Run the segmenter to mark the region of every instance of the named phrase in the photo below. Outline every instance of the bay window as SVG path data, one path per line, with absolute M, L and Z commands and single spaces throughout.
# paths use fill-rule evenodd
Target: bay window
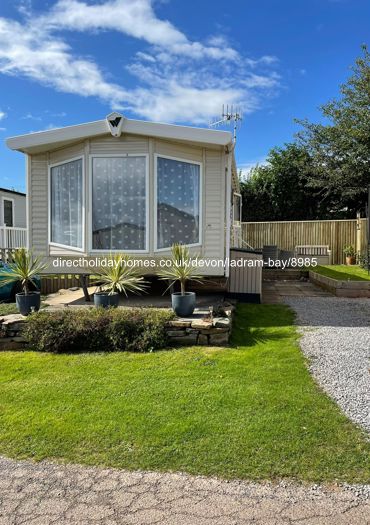
M 147 161 L 146 156 L 128 156 L 92 157 L 92 250 L 123 251 L 145 251 L 147 247 L 147 207 L 146 203 L 147 189 Z
M 156 223 L 157 235 L 157 249 L 164 249 L 169 248 L 175 243 L 190 245 L 200 244 L 200 199 L 201 193 L 200 164 L 158 156 L 156 164 L 157 168 L 156 177 L 157 187 L 156 204 L 157 212 Z
M 83 248 L 83 164 L 82 159 L 79 159 L 50 167 L 50 241 L 53 243 L 82 250 Z

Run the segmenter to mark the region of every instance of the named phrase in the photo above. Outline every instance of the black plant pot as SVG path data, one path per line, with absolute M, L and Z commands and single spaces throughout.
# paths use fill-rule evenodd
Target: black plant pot
M 41 299 L 40 292 L 34 292 L 30 292 L 26 295 L 24 292 L 16 294 L 16 304 L 19 311 L 22 315 L 27 316 L 33 311 L 37 311 L 40 309 Z
M 96 292 L 94 295 L 94 305 L 97 307 L 101 307 L 105 308 L 112 307 L 118 307 L 119 303 L 119 294 L 118 292 L 114 292 L 110 294 L 107 292 Z
M 171 294 L 172 303 L 172 307 L 176 315 L 180 317 L 184 317 L 192 315 L 195 307 L 196 301 L 196 294 L 193 292 L 185 292 L 185 295 L 182 295 L 180 291 L 175 293 Z

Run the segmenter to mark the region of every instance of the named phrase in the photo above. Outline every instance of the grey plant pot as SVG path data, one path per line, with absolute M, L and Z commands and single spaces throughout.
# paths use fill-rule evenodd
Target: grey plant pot
M 33 291 L 35 292 L 30 292 L 26 295 L 24 292 L 16 294 L 16 304 L 19 311 L 22 315 L 27 316 L 33 311 L 37 311 L 40 309 L 41 299 L 40 292 Z
M 112 295 L 107 292 L 96 292 L 94 295 L 94 305 L 97 307 L 101 307 L 105 308 L 112 307 L 118 307 L 119 303 L 119 293 L 115 291 Z
M 196 294 L 193 292 L 185 292 L 185 295 L 181 295 L 181 292 L 178 292 L 171 294 L 172 303 L 172 307 L 176 315 L 180 317 L 184 317 L 192 315 L 195 307 L 196 301 Z

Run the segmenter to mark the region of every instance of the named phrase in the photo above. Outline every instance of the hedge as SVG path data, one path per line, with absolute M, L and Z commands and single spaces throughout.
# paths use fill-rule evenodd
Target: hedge
M 175 316 L 171 311 L 165 309 L 123 308 L 112 309 L 94 308 L 67 308 L 56 312 L 41 311 L 29 316 L 22 335 L 26 338 L 31 348 L 41 352 L 64 353 L 129 351 L 134 352 L 149 352 L 167 346 L 166 323 Z

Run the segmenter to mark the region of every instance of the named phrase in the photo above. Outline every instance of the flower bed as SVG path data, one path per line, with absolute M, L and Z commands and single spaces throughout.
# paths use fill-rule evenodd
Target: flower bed
M 357 298 L 364 297 L 370 298 L 370 280 L 339 280 L 313 271 L 309 271 L 309 277 L 311 282 L 339 297 Z
M 56 311 L 41 311 L 26 318 L 18 314 L 0 317 L 0 350 L 21 350 L 27 348 L 42 352 L 67 353 L 106 351 L 107 352 L 118 351 L 147 352 L 175 345 L 228 345 L 231 332 L 233 306 L 227 306 L 220 315 L 211 318 L 208 311 L 199 310 L 190 318 L 176 318 L 171 310 L 158 308 L 123 308 L 113 309 L 67 308 Z

